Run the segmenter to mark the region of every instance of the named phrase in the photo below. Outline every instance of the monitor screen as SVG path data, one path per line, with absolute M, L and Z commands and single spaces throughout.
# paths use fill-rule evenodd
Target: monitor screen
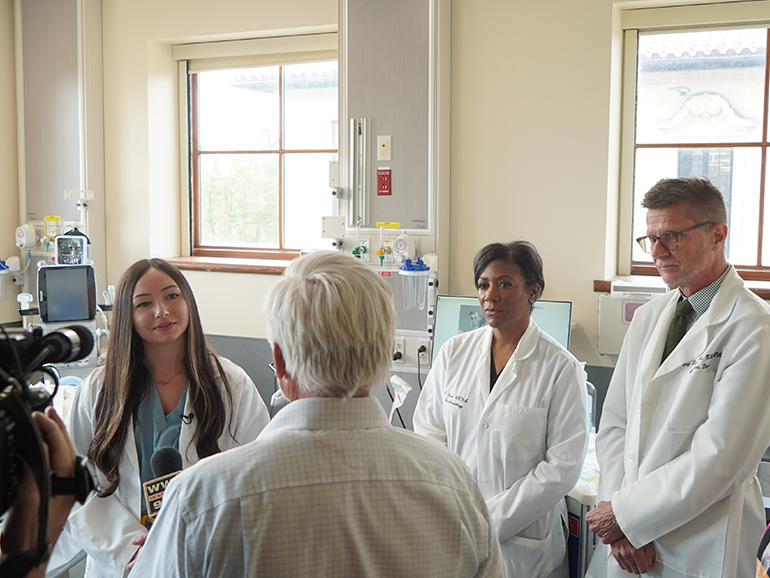
M 435 316 L 432 362 L 435 360 L 443 343 L 453 336 L 486 325 L 482 310 L 477 297 L 438 295 Z M 551 301 L 537 300 L 535 304 L 532 317 L 540 328 L 567 349 L 570 338 L 572 303 L 567 301 Z
M 94 271 L 92 265 L 66 265 L 58 266 L 42 267 L 38 272 L 38 300 L 41 319 L 45 323 L 91 320 L 95 318 L 96 302 L 96 291 Z

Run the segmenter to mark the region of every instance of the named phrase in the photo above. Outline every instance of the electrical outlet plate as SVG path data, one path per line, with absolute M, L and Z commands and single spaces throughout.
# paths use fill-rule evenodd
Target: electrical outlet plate
M 396 336 L 394 346 L 394 352 L 401 352 L 401 358 L 392 362 L 395 364 L 405 364 L 405 337 L 401 336 Z
M 429 339 L 422 338 L 417 340 L 418 359 L 421 365 L 424 364 L 428 364 L 430 360 L 431 346 L 431 340 Z M 425 346 L 425 351 L 419 352 L 421 346 Z
M 377 161 L 391 161 L 391 135 L 377 135 Z

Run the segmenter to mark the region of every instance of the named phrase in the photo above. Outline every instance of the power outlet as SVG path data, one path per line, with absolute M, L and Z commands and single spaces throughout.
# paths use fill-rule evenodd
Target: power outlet
M 421 365 L 429 363 L 431 355 L 431 340 L 429 339 L 422 338 L 417 340 L 418 359 Z
M 394 347 L 394 351 L 393 364 L 405 364 L 405 338 L 402 336 L 397 336 L 395 339 Z M 397 355 L 400 353 L 400 356 Z

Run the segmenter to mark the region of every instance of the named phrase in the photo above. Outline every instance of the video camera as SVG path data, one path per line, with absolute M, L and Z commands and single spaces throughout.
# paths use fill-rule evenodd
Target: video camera
M 15 502 L 18 488 L 25 474 L 25 461 L 33 475 L 40 491 L 40 505 L 35 549 L 17 555 L 0 565 L 0 575 L 10 577 L 25 576 L 29 570 L 46 561 L 50 555 L 48 540 L 48 523 L 51 493 L 75 493 L 81 502 L 94 487 L 92 477 L 80 462 L 76 468 L 76 478 L 63 480 L 52 476 L 41 434 L 32 416 L 32 411 L 42 411 L 50 404 L 58 388 L 58 377 L 46 364 L 71 362 L 84 358 L 91 352 L 94 342 L 91 332 L 83 326 L 74 325 L 43 335 L 41 328 L 29 330 L 0 328 L 0 515 L 4 514 Z M 49 394 L 45 387 L 31 387 L 30 378 L 41 370 L 54 378 L 54 392 Z

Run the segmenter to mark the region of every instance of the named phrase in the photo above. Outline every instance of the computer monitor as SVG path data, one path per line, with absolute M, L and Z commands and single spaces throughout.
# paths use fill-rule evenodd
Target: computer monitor
M 42 322 L 47 324 L 61 322 L 86 321 L 95 319 L 96 311 L 96 287 L 94 271 L 92 265 L 60 265 L 43 267 L 39 269 L 37 282 L 39 311 Z
M 453 336 L 486 325 L 482 310 L 477 297 L 438 295 L 435 314 L 432 362 L 436 359 L 439 351 L 444 342 Z M 535 302 L 532 317 L 540 328 L 567 349 L 569 346 L 571 326 L 572 303 L 568 301 L 551 301 L 539 300 Z

